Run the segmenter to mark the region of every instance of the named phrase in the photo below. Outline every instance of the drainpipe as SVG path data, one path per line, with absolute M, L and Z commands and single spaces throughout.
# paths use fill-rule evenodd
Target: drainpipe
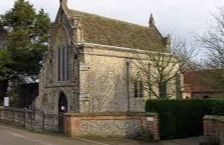
M 126 86 L 127 84 L 127 86 L 126 90 L 127 88 L 127 112 L 130 112 L 130 93 L 129 89 L 130 83 L 130 77 L 129 79 L 130 73 L 130 62 L 126 62 L 126 67 L 127 71 L 126 69 L 127 73 L 126 75 L 128 76 L 126 76 L 127 82 Z

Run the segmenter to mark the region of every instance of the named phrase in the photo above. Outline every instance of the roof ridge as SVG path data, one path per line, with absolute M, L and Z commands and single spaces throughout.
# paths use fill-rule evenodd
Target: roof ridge
M 85 12 L 77 10 L 71 9 L 69 9 L 69 11 L 82 13 L 88 15 L 90 15 L 98 17 L 105 19 L 107 19 L 113 21 L 117 21 L 117 22 L 126 24 L 133 25 L 140 27 L 142 27 L 146 29 L 150 29 L 151 28 L 143 25 L 142 25 L 130 22 L 118 19 L 110 17 L 100 15 L 93 13 Z

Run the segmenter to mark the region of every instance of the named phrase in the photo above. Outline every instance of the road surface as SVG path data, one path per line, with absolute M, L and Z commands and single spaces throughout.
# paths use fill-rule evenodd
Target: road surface
M 61 135 L 49 134 L 44 133 L 44 134 L 28 131 L 24 129 L 12 126 L 5 125 L 0 123 L 0 145 L 198 145 L 198 138 L 192 138 L 176 140 L 164 141 L 156 143 L 149 143 L 130 140 L 124 139 L 95 139 L 97 138 L 92 139 L 72 138 L 65 137 Z
M 0 145 L 105 145 L 97 142 L 92 142 L 89 140 L 75 139 L 71 139 L 66 137 L 54 135 L 43 134 L 32 132 L 26 130 L 20 129 L 5 125 L 0 124 Z

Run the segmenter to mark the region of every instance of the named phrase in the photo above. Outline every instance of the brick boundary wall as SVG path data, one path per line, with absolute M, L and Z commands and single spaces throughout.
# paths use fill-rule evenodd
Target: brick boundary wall
M 220 145 L 224 145 L 224 116 L 212 116 L 206 115 L 203 119 L 204 135 L 204 137 L 208 138 L 208 139 L 211 144 Z
M 106 113 L 86 114 L 70 113 L 65 115 L 64 122 L 64 130 L 66 135 L 72 137 L 109 137 L 130 138 L 134 138 L 139 136 L 143 136 L 154 141 L 156 141 L 160 140 L 159 129 L 159 123 L 158 114 L 154 113 Z

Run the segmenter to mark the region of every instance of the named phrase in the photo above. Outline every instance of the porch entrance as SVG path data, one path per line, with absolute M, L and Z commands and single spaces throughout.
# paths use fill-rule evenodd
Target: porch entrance
M 62 132 L 64 131 L 64 113 L 67 113 L 68 111 L 68 102 L 67 98 L 63 92 L 61 92 L 59 97 L 58 108 L 58 123 L 59 131 Z

